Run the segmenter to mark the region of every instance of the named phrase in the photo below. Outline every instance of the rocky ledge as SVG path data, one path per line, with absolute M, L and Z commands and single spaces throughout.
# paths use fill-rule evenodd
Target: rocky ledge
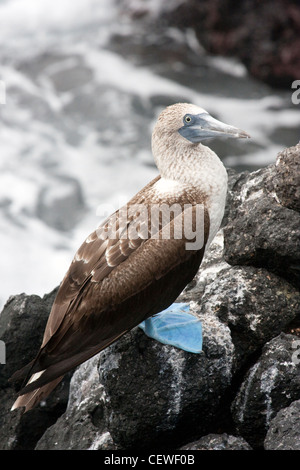
M 222 227 L 210 248 L 198 274 L 177 300 L 189 302 L 193 313 L 201 319 L 203 327 L 203 351 L 199 356 L 151 340 L 137 327 L 104 351 L 70 373 L 48 399 L 35 409 L 25 414 L 19 411 L 9 412 L 17 391 L 7 381 L 11 374 L 30 360 L 39 347 L 45 325 L 56 291 L 43 297 L 20 295 L 9 298 L 0 316 L 0 339 L 6 343 L 7 364 L 1 366 L 0 444 L 2 449 L 95 449 L 99 450 L 160 449 L 208 450 L 299 449 L 300 435 L 300 290 L 300 144 L 279 153 L 276 164 L 252 173 L 229 173 L 228 204 Z

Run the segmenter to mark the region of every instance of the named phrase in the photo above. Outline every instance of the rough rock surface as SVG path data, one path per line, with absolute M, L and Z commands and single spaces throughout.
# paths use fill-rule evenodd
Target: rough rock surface
M 245 438 L 249 444 L 255 447 L 259 447 L 263 445 L 264 438 L 272 420 L 280 409 L 285 407 L 300 397 L 300 363 L 294 359 L 295 345 L 298 340 L 296 336 L 282 333 L 264 346 L 262 354 L 259 359 L 248 372 L 235 398 L 232 406 L 233 418 L 236 424 L 236 428 L 239 434 Z
M 250 174 L 241 174 L 230 191 L 229 198 L 230 212 L 228 216 L 228 222 L 224 230 L 224 258 L 230 265 L 249 265 L 257 267 L 264 267 L 293 283 L 299 290 L 300 282 L 300 213 L 293 209 L 299 206 L 299 179 L 300 144 L 280 153 L 275 164 Z M 284 178 L 284 183 L 279 190 L 279 183 Z
M 262 268 L 244 267 L 231 267 L 218 275 L 217 279 L 207 286 L 201 299 L 199 316 L 205 318 L 213 314 L 229 327 L 234 348 L 233 358 L 235 370 L 239 370 L 264 343 L 285 329 L 299 315 L 300 305 L 300 294 L 297 289 L 277 276 Z
M 225 434 L 211 434 L 204 436 L 200 439 L 181 448 L 183 450 L 245 450 L 251 450 L 251 448 L 247 442 L 243 438 Z
M 277 159 L 275 169 L 275 174 L 273 182 L 275 192 L 280 204 L 290 209 L 300 212 L 300 145 L 298 145 L 290 148 L 288 148 L 281 152 Z
M 69 385 L 71 372 L 49 398 L 34 410 L 22 415 L 20 411 L 9 412 L 18 389 L 7 381 L 11 374 L 33 358 L 42 338 L 44 327 L 55 292 L 44 297 L 20 295 L 9 299 L 0 317 L 0 336 L 7 348 L 7 365 L 1 365 L 0 441 L 2 449 L 87 449 L 104 450 L 145 449 L 216 449 L 263 448 L 266 435 L 265 446 L 296 448 L 297 425 L 293 411 L 285 411 L 300 399 L 300 341 L 297 335 L 300 331 L 299 252 L 298 171 L 299 145 L 280 153 L 276 164 L 253 173 L 230 174 L 228 203 L 223 225 L 211 246 L 195 279 L 184 290 L 177 300 L 190 303 L 192 313 L 200 318 L 203 328 L 203 353 L 191 354 L 149 339 L 138 327 L 134 329 L 108 348 L 76 369 Z M 285 433 L 292 436 L 285 442 Z
M 48 428 L 36 446 L 36 450 L 112 450 L 118 448 L 113 441 L 103 422 L 104 406 L 104 392 L 102 384 L 99 381 L 98 367 L 99 359 L 99 354 L 84 363 L 76 370 L 71 380 L 69 400 L 66 411 L 57 421 L 54 425 Z
M 80 428 L 88 442 L 89 447 L 96 446 L 95 429 L 99 428 L 96 435 L 108 436 L 107 431 L 118 448 L 162 449 L 167 446 L 172 438 L 172 446 L 179 445 L 183 435 L 186 440 L 190 434 L 202 434 L 209 430 L 217 415 L 221 413 L 222 397 L 230 384 L 232 373 L 232 346 L 228 328 L 218 324 L 217 319 L 214 326 L 218 334 L 214 337 L 204 335 L 204 351 L 201 355 L 190 354 L 171 346 L 163 345 L 147 337 L 140 329 L 136 328 L 104 351 L 98 357 L 98 375 L 94 360 L 88 367 L 89 372 L 87 381 L 72 380 L 70 397 L 66 418 L 72 420 L 72 430 L 81 418 L 81 411 L 78 415 L 78 404 L 94 408 L 89 413 L 97 418 L 88 420 L 84 430 Z M 38 448 L 46 448 L 50 443 L 51 449 L 58 436 L 65 436 L 63 448 L 72 449 L 73 434 L 64 435 L 65 422 L 62 417 L 43 437 L 39 443 Z M 82 389 L 98 389 L 97 401 L 89 397 L 81 404 Z M 208 320 L 208 326 L 213 327 L 212 322 Z M 93 432 L 89 433 L 92 422 Z M 86 365 L 80 368 L 86 371 Z
M 271 420 L 269 430 L 268 430 L 264 444 L 265 450 L 300 450 L 300 400 L 298 400 L 290 404 L 290 406 L 279 411 L 275 417 Z
M 66 408 L 68 397 L 70 374 L 67 374 L 62 382 L 48 398 L 37 408 L 26 414 L 22 414 L 20 410 L 10 413 L 10 408 L 15 400 L 21 384 L 7 382 L 13 373 L 33 359 L 39 348 L 49 313 L 56 293 L 56 289 L 42 299 L 38 296 L 21 294 L 10 298 L 4 307 L 0 317 L 0 337 L 6 347 L 6 364 L 0 365 L 0 444 L 0 448 L 6 450 L 13 450 L 32 449 L 40 437 L 49 426 L 53 424 Z

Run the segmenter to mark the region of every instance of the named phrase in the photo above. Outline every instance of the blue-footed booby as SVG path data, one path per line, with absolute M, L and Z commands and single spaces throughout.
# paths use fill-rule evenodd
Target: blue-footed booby
M 177 103 L 166 108 L 159 116 L 152 134 L 152 153 L 160 174 L 134 196 L 128 203 L 113 214 L 88 236 L 77 252 L 61 284 L 48 319 L 40 349 L 34 360 L 13 375 L 12 379 L 25 379 L 25 384 L 12 408 L 25 407 L 26 412 L 50 394 L 66 373 L 107 347 L 131 329 L 139 325 L 150 336 L 160 341 L 196 353 L 201 351 L 201 327 L 197 318 L 189 313 L 187 305 L 173 303 L 185 287 L 196 275 L 205 252 L 219 228 L 223 217 L 227 190 L 227 172 L 218 156 L 201 142 L 216 137 L 249 138 L 247 133 L 232 126 L 226 125 L 215 119 L 203 109 L 193 104 Z

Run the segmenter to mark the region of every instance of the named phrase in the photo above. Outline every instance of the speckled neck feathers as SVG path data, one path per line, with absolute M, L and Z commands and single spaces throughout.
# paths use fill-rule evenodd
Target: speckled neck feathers
M 216 154 L 209 148 L 201 143 L 193 144 L 179 134 L 178 131 L 182 124 L 182 119 L 185 113 L 190 112 L 201 112 L 203 109 L 183 103 L 167 108 L 160 115 L 152 135 L 152 150 L 155 161 L 163 180 L 168 181 L 173 181 L 178 183 L 174 188 L 174 192 L 180 195 L 180 188 L 193 187 L 198 190 L 199 198 L 195 203 L 203 203 L 205 198 L 205 205 L 209 211 L 211 222 L 210 239 L 212 239 L 218 229 L 222 219 L 225 207 L 227 188 L 227 173 L 223 164 Z M 160 183 L 161 188 L 164 185 Z
M 203 190 L 207 189 L 209 192 L 211 183 L 218 184 L 219 178 L 221 184 L 227 184 L 226 171 L 222 163 L 216 154 L 206 146 L 201 144 L 193 144 L 181 136 L 178 131 L 182 123 L 182 117 L 185 111 L 191 110 L 190 106 L 181 103 L 182 112 L 178 115 L 178 110 L 171 107 L 167 108 L 160 116 L 154 129 L 152 136 L 152 151 L 154 159 L 162 177 L 166 179 L 172 180 L 199 187 Z

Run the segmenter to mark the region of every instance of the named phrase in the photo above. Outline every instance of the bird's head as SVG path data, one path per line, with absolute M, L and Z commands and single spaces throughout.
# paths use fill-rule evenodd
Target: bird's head
M 250 136 L 244 131 L 235 127 L 225 124 L 212 117 L 207 111 L 195 105 L 187 103 L 178 103 L 167 107 L 160 113 L 152 134 L 152 149 L 154 158 L 161 173 L 165 175 L 170 173 L 170 167 L 176 165 L 183 159 L 191 161 L 191 155 L 195 156 L 213 154 L 212 150 L 209 152 L 206 146 L 202 146 L 201 143 L 213 138 L 249 138 Z
M 165 133 L 177 137 L 178 134 L 192 144 L 197 144 L 208 139 L 217 138 L 249 138 L 250 136 L 244 131 L 235 127 L 223 123 L 214 118 L 205 110 L 195 105 L 187 103 L 178 103 L 168 107 L 159 115 L 157 123 L 154 130 L 154 133 L 163 134 Z

